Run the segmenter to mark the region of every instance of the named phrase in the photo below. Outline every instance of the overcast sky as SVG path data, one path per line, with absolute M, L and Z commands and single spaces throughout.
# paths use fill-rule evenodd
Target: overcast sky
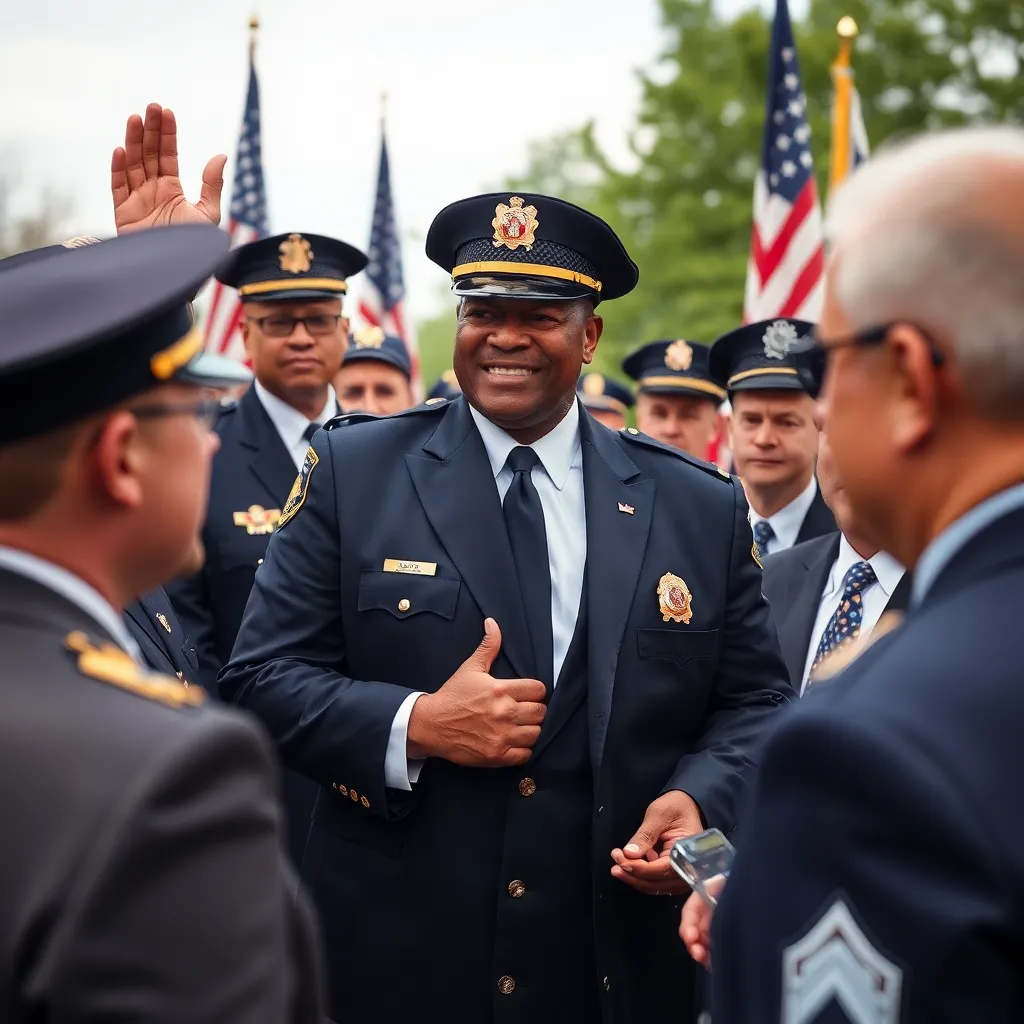
M 422 256 L 422 238 L 434 214 L 450 201 L 498 186 L 505 175 L 523 169 L 529 143 L 595 118 L 600 140 L 619 156 L 639 97 L 636 69 L 654 62 L 662 44 L 656 0 L 370 0 L 290 0 L 273 3 L 255 1 L 262 22 L 256 59 L 261 89 L 264 166 L 272 231 L 319 231 L 367 247 L 378 154 L 378 96 L 388 90 L 388 133 L 396 207 L 405 242 L 405 270 L 413 313 L 431 312 L 447 277 Z M 73 233 L 110 234 L 109 153 L 123 138 L 124 120 L 153 100 L 173 108 L 178 118 L 182 176 L 189 198 L 197 198 L 202 165 L 215 152 L 229 153 L 228 192 L 247 79 L 247 24 L 254 0 L 178 0 L 172 5 L 115 0 L 44 0 L 38 3 L 6 3 L 0 13 L 0 158 L 19 169 L 21 207 L 35 203 L 43 186 L 64 194 L 74 203 Z M 720 0 L 726 10 L 747 7 L 756 0 Z M 794 16 L 803 11 L 806 0 L 791 0 Z

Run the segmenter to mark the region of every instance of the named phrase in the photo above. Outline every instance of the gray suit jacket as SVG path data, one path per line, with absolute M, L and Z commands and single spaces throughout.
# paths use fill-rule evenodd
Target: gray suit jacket
M 82 631 L 96 647 L 111 640 L 85 612 L 48 589 L 10 572 L 0 571 L 0 807 L 4 811 L 0 854 L 0 1016 L 10 1024 L 41 1020 L 72 1022 L 306 1022 L 320 1019 L 320 983 L 312 923 L 282 862 L 273 754 L 257 726 L 237 713 L 215 706 L 178 706 L 101 676 L 66 645 L 69 633 Z

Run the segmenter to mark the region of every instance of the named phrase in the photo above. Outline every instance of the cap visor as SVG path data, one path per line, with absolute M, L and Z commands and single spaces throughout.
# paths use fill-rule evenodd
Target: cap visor
M 252 373 L 244 366 L 231 358 L 211 353 L 199 353 L 170 378 L 175 382 L 210 387 L 230 387 L 250 383 L 252 379 Z
M 452 292 L 459 297 L 506 298 L 565 301 L 588 298 L 598 302 L 599 296 L 589 288 L 571 281 L 529 276 L 508 276 L 474 275 L 457 280 L 452 287 Z
M 724 396 L 711 392 L 685 386 L 645 386 L 641 381 L 638 388 L 639 393 L 670 396 L 677 395 L 705 399 L 717 405 L 725 400 Z
M 770 390 L 793 390 L 806 391 L 799 377 L 794 374 L 793 376 L 772 374 L 761 376 L 751 376 L 731 386 L 728 390 L 733 393 L 742 391 L 753 390 L 765 391 Z
M 273 291 L 242 296 L 242 302 L 264 302 L 287 301 L 337 299 L 344 300 L 345 292 L 338 290 L 312 289 L 287 289 L 289 290 Z

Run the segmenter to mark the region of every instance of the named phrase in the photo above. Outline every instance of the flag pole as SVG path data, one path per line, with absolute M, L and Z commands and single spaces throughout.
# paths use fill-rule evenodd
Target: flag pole
M 839 49 L 837 57 L 831 68 L 834 90 L 830 170 L 830 193 L 843 183 L 852 168 L 851 114 L 852 100 L 852 52 L 859 30 L 855 20 L 849 16 L 844 16 L 837 24 L 837 35 L 839 39 Z
M 258 32 L 260 25 L 259 17 L 254 13 L 250 18 L 249 22 L 250 36 L 250 44 L 249 49 L 251 62 L 254 61 L 256 49 Z

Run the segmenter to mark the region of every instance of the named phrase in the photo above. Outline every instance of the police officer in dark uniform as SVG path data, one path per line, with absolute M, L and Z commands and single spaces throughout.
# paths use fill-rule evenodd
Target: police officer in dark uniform
M 624 385 L 597 372 L 593 371 L 582 375 L 577 385 L 577 394 L 582 405 L 598 422 L 614 430 L 620 430 L 626 427 L 627 412 L 634 404 L 632 392 Z
M 591 361 L 604 325 L 594 306 L 632 290 L 639 274 L 610 226 L 578 207 L 547 196 L 492 194 L 457 202 L 434 218 L 426 254 L 452 274 L 459 305 L 454 364 L 466 396 L 385 418 L 343 418 L 316 436 L 257 578 L 221 692 L 262 717 L 277 740 L 283 759 L 321 784 L 302 871 L 325 920 L 333 1013 L 361 1020 L 595 1022 L 682 1019 L 694 1006 L 694 978 L 675 935 L 683 886 L 667 861 L 673 838 L 712 825 L 732 829 L 755 746 L 791 693 L 761 590 L 739 481 L 628 429 L 611 433 L 583 411 L 574 391 L 582 365 Z
M 362 411 L 375 415 L 390 415 L 412 407 L 415 403 L 411 381 L 412 371 L 411 361 L 407 347 L 401 338 L 387 334 L 379 327 L 370 325 L 352 333 L 339 373 L 334 377 L 334 386 L 342 412 Z
M 727 389 L 732 407 L 729 433 L 735 473 L 741 478 L 751 509 L 751 523 L 761 556 L 778 553 L 808 540 L 837 532 L 836 520 L 822 497 L 815 474 L 819 432 L 813 418 L 813 403 L 798 372 L 792 351 L 812 334 L 813 325 L 804 321 L 782 318 L 746 325 L 721 336 L 712 346 L 709 365 L 711 376 Z
M 130 599 L 202 557 L 198 542 L 217 406 L 202 393 L 236 380 L 237 369 L 203 354 L 187 300 L 228 253 L 228 237 L 210 225 L 150 231 L 25 263 L 0 274 L 0 642 L 4 655 L 0 681 L 0 806 L 5 824 L 0 853 L 0 993 L 4 1021 L 129 1019 L 150 1021 L 265 1022 L 318 1020 L 318 984 L 311 929 L 281 855 L 273 751 L 254 723 L 206 703 L 201 688 L 146 671 L 120 613 Z
M 637 382 L 637 427 L 656 439 L 700 458 L 706 458 L 718 426 L 719 410 L 726 397 L 726 391 L 709 373 L 709 347 L 696 342 L 677 339 L 650 342 L 623 359 L 623 371 Z

